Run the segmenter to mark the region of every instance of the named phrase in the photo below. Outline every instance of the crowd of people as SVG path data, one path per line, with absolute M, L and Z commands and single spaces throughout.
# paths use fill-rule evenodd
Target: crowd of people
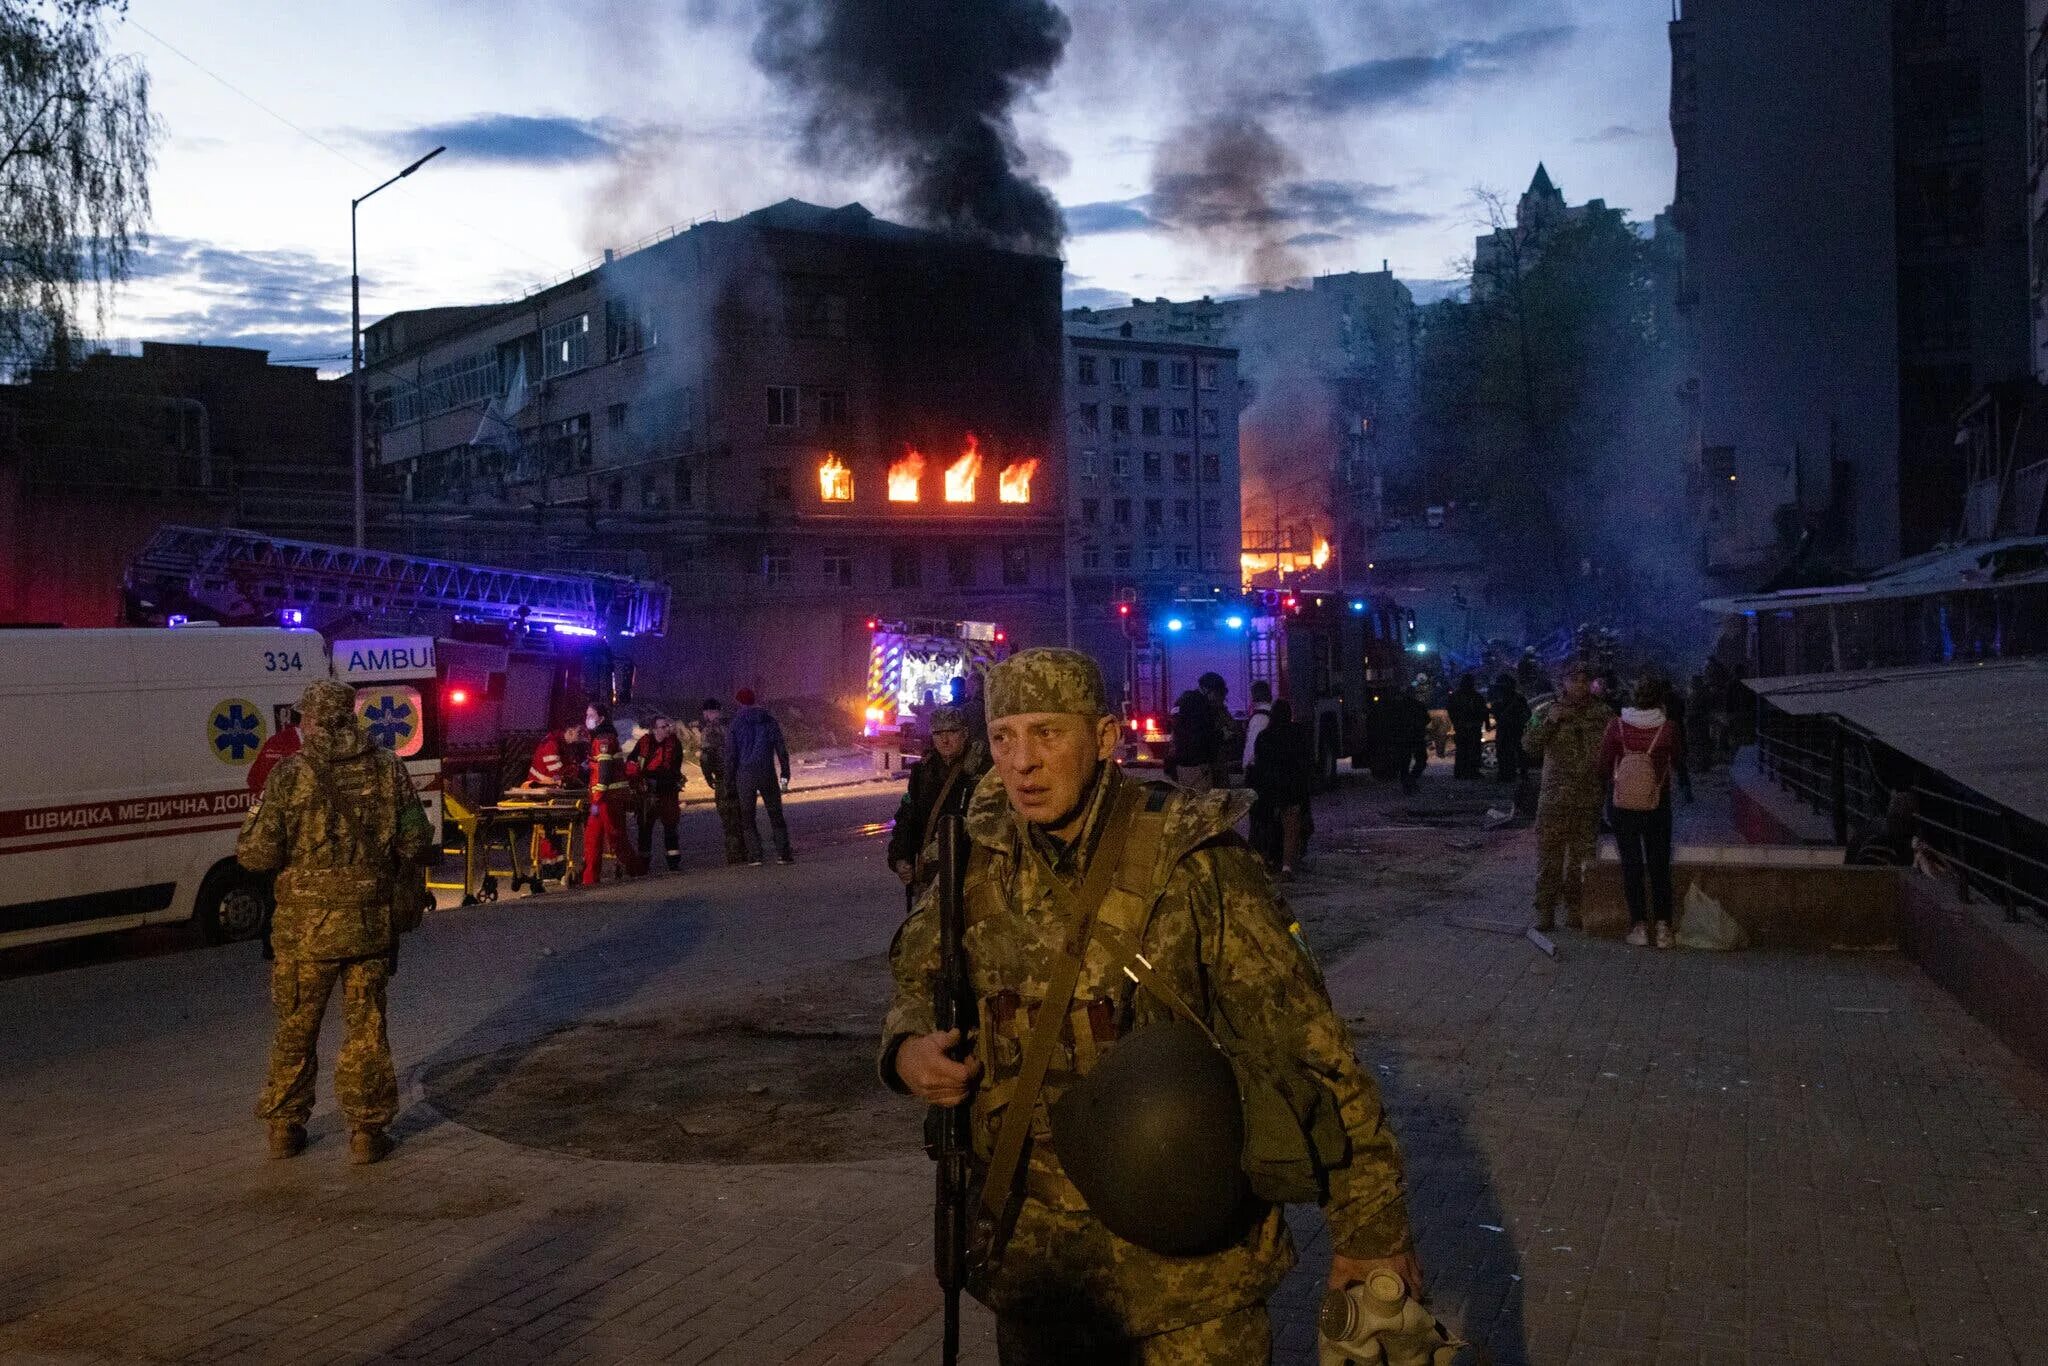
M 608 706 L 591 703 L 582 722 L 545 735 L 533 752 L 524 784 L 526 791 L 556 790 L 586 794 L 581 882 L 597 885 L 609 858 L 621 876 L 642 877 L 652 868 L 658 850 L 670 872 L 681 868 L 680 816 L 683 792 L 688 784 L 682 728 L 667 714 L 655 713 L 623 740 Z M 738 690 L 730 717 L 719 698 L 705 698 L 694 726 L 700 775 L 711 794 L 720 820 L 726 864 L 760 866 L 766 859 L 757 815 L 765 807 L 778 860 L 786 865 L 795 861 L 782 801 L 791 779 L 789 752 L 779 721 L 746 689 Z M 536 857 L 545 876 L 564 872 L 566 853 L 545 829 L 536 830 Z

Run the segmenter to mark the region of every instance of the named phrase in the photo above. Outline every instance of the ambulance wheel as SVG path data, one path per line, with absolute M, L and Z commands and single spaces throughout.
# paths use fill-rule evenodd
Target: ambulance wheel
M 239 866 L 229 862 L 215 868 L 202 883 L 195 904 L 194 920 L 207 942 L 216 944 L 249 940 L 259 936 L 270 910 L 270 896 L 261 882 L 245 873 Z

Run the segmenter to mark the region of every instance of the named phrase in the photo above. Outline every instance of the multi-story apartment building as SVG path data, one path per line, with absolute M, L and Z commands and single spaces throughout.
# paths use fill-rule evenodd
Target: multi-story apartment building
M 1382 521 L 1383 470 L 1406 461 L 1412 449 L 1416 314 L 1408 288 L 1385 270 L 1315 277 L 1307 288 L 1271 290 L 1244 298 L 1194 301 L 1136 300 L 1128 307 L 1071 310 L 1069 325 L 1102 334 L 1130 326 L 1135 337 L 1171 343 L 1219 346 L 1237 350 L 1245 404 L 1241 420 L 1243 572 L 1258 578 L 1314 569 L 1340 582 L 1363 581 L 1371 531 Z
M 1697 339 L 1700 442 L 1696 474 L 1706 520 L 1705 568 L 1734 581 L 1766 574 L 1795 547 L 1816 548 L 1839 569 L 1870 569 L 1953 536 L 1962 522 L 1964 464 L 1955 451 L 1957 414 L 1975 392 L 2025 372 L 2030 348 L 2026 310 L 2025 66 L 2013 41 L 2024 25 L 2023 0 L 1906 0 L 1860 5 L 1791 0 L 1761 6 L 1729 0 L 1685 0 L 1669 31 L 1673 61 L 1671 118 L 1679 165 L 1672 217 L 1685 236 L 1686 286 Z
M 858 204 L 830 210 L 790 200 L 727 223 L 701 223 L 508 304 L 395 313 L 367 330 L 381 485 L 399 504 L 386 538 L 420 551 L 489 562 L 597 569 L 665 579 L 675 590 L 668 637 L 640 659 L 645 682 L 666 696 L 750 686 L 764 696 L 823 696 L 857 709 L 865 695 L 868 621 L 886 617 L 997 622 L 1017 644 L 1053 642 L 1065 634 L 1061 522 L 1066 479 L 1060 397 L 1059 261 L 993 250 L 878 220 Z
M 1470 289 L 1475 302 L 1494 296 L 1516 275 L 1527 272 L 1541 255 L 1544 238 L 1556 229 L 1607 211 L 1605 200 L 1597 198 L 1573 207 L 1551 179 L 1545 165 L 1539 162 L 1530 185 L 1517 203 L 1514 223 L 1502 225 L 1476 238 Z
M 1098 656 L 1112 680 L 1123 676 L 1124 603 L 1153 606 L 1238 588 L 1241 529 L 1237 356 L 1232 348 L 1143 339 L 1128 322 L 1109 329 L 1069 324 L 1066 356 L 1069 538 L 1067 551 L 1074 601 L 1076 643 Z

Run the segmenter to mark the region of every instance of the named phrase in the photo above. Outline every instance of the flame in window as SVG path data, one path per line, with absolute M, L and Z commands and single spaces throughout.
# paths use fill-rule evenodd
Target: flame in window
M 826 459 L 819 467 L 818 474 L 822 501 L 827 502 L 852 502 L 854 498 L 853 472 L 835 453 L 829 453 Z
M 920 497 L 920 483 L 925 461 L 924 457 L 914 449 L 909 449 L 904 456 L 890 466 L 887 477 L 888 491 L 888 500 L 893 503 L 917 503 Z
M 1040 462 L 1036 457 L 1016 461 L 1004 469 L 999 476 L 999 497 L 1001 502 L 1007 504 L 1028 504 L 1031 500 L 1031 482 Z
M 975 501 L 975 489 L 981 463 L 977 437 L 970 433 L 965 439 L 965 447 L 957 460 L 946 469 L 944 476 L 945 500 L 950 503 L 971 503 Z
M 1319 570 L 1327 566 L 1331 553 L 1331 547 L 1326 538 L 1317 537 L 1314 543 L 1311 558 L 1313 567 Z

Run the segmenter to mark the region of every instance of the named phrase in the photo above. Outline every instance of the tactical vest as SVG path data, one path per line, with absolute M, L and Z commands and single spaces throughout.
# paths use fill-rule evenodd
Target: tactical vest
M 1122 960 L 1091 936 L 1064 1029 L 1035 1106 L 1025 1180 L 1028 1193 L 1056 1209 L 1086 1210 L 1086 1202 L 1066 1179 L 1053 1152 L 1043 1107 L 1075 1078 L 1089 1072 L 1102 1052 L 1131 1028 L 1136 984 L 1122 969 Z M 1163 785 L 1147 788 L 1143 805 L 1134 813 L 1111 887 L 1094 919 L 1098 928 L 1107 926 L 1127 942 L 1140 945 L 1167 880 L 1156 867 L 1165 836 L 1165 805 L 1175 790 Z M 980 998 L 977 1046 L 985 1080 L 975 1095 L 977 1136 L 994 1133 L 1015 1089 L 1026 1043 L 1037 1022 L 1041 1001 L 1036 993 L 1007 989 Z M 966 877 L 966 928 L 970 937 L 978 925 L 1012 914 L 988 849 L 977 843 L 971 853 Z M 1048 927 L 1022 923 L 1016 932 L 1027 937 Z M 1018 851 L 1019 872 L 1030 854 Z

